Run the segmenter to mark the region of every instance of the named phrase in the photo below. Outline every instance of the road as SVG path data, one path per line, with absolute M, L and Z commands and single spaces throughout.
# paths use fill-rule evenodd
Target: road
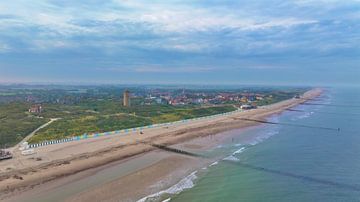
M 28 135 L 21 141 L 13 147 L 9 149 L 14 155 L 17 152 L 20 145 L 27 141 L 40 130 L 46 127 L 55 121 L 59 120 L 61 118 L 51 118 L 50 121 L 40 126 L 36 129 L 33 131 Z

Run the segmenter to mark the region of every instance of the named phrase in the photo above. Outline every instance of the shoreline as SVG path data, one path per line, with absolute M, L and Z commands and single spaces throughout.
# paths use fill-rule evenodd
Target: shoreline
M 143 140 L 155 142 L 159 144 L 174 145 L 195 139 L 199 137 L 203 137 L 235 129 L 258 125 L 260 123 L 246 122 L 236 119 L 239 118 L 253 118 L 262 119 L 275 114 L 280 113 L 286 108 L 295 106 L 304 102 L 321 94 L 321 89 L 314 89 L 304 93 L 304 99 L 291 99 L 256 109 L 232 114 L 227 116 L 176 126 L 173 128 L 164 127 L 156 129 L 152 129 L 144 131 L 145 135 L 136 134 L 122 137 L 116 136 L 93 139 L 60 145 L 53 145 L 38 149 L 36 158 L 44 158 L 43 162 L 39 162 L 29 157 L 20 160 L 18 169 L 0 173 L 0 199 L 10 199 L 16 195 L 34 189 L 43 184 L 77 174 L 104 166 L 116 162 L 123 163 L 156 150 L 150 146 L 138 143 Z M 126 177 L 130 178 L 133 174 L 141 171 L 145 173 L 151 170 L 152 166 L 167 164 L 166 162 L 183 162 L 182 164 L 187 165 L 178 154 L 177 157 L 167 157 L 167 160 L 162 160 L 144 168 L 139 171 L 135 171 L 125 176 L 122 182 L 126 182 Z M 157 179 L 162 178 L 157 171 Z M 148 178 L 147 182 L 155 180 Z M 46 155 L 51 156 L 45 160 Z M 161 168 L 166 171 L 166 166 Z M 181 167 L 181 163 L 176 166 Z M 13 165 L 17 164 L 14 160 Z M 64 156 L 67 158 L 58 158 Z M 75 196 L 74 201 L 77 201 Z

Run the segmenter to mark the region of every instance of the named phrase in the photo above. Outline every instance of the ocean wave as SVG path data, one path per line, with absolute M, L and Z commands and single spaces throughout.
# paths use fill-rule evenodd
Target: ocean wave
M 280 118 L 280 115 L 273 115 L 269 117 L 266 119 L 269 121 L 275 122 L 278 122 Z
M 237 150 L 238 151 L 233 152 L 233 155 L 241 153 L 245 150 L 245 147 L 243 147 Z
M 250 142 L 249 145 L 254 146 L 258 144 L 260 142 L 254 141 L 252 142 Z
M 249 144 L 253 146 L 258 144 L 262 142 L 270 137 L 279 133 L 279 131 L 277 130 L 273 130 L 269 131 L 260 136 L 256 137 L 254 141 L 250 142 Z
M 218 161 L 216 161 L 211 164 L 208 166 L 210 167 L 214 166 L 218 164 Z
M 315 113 L 312 111 L 311 112 L 307 112 L 298 116 L 296 116 L 290 119 L 293 121 L 294 121 L 307 118 L 311 116 L 311 115 Z
M 232 161 L 237 162 L 241 160 L 232 155 L 231 155 L 225 158 L 223 158 L 223 160 L 228 161 Z
M 194 180 L 198 179 L 197 178 L 196 174 L 197 172 L 196 170 L 189 175 L 181 180 L 176 184 L 165 190 L 163 190 L 154 194 L 152 194 L 138 200 L 137 202 L 141 202 L 152 201 L 158 199 L 159 199 L 160 196 L 164 194 L 178 194 L 183 191 L 183 190 L 192 188 L 194 185 Z M 165 201 L 168 200 L 167 198 Z M 170 201 L 170 198 L 169 199 Z

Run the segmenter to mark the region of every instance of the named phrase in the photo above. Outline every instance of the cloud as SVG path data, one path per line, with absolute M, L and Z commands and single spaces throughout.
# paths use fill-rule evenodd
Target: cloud
M 228 14 L 226 10 L 210 8 L 197 8 L 190 4 L 176 2 L 175 4 L 157 3 L 126 1 L 103 1 L 108 3 L 101 3 L 95 0 L 92 4 L 85 6 L 78 3 L 67 3 L 60 4 L 56 2 L 43 0 L 35 3 L 31 3 L 20 1 L 16 3 L 3 2 L 0 11 L 4 13 L 4 19 L 0 23 L 0 30 L 4 31 L 3 35 L 10 35 L 17 32 L 21 32 L 27 39 L 30 45 L 36 43 L 37 45 L 39 40 L 49 41 L 51 42 L 54 37 L 58 43 L 60 38 L 65 43 L 70 40 L 76 42 L 75 38 L 82 38 L 84 43 L 87 43 L 86 39 L 102 38 L 101 43 L 105 40 L 110 41 L 115 41 L 122 36 L 131 36 L 142 35 L 145 33 L 161 36 L 166 41 L 169 36 L 178 35 L 186 38 L 190 38 L 191 34 L 220 32 L 228 29 L 233 30 L 254 31 L 258 30 L 271 29 L 275 27 L 282 27 L 286 28 L 306 24 L 316 23 L 316 20 L 308 19 L 298 19 L 293 17 L 279 18 L 264 16 L 251 16 L 246 14 L 246 11 L 236 12 L 231 11 Z M 160 45 L 159 48 L 172 49 L 182 51 L 190 51 L 203 50 L 205 45 L 196 44 L 190 41 L 168 45 Z M 45 44 L 49 44 L 49 49 L 62 48 L 63 46 L 50 45 L 51 43 L 44 42 L 39 48 L 46 49 Z M 127 40 L 132 44 L 131 40 Z M 152 43 L 155 45 L 160 43 Z
M 174 68 L 170 67 L 165 68 L 161 67 L 141 67 L 135 69 L 136 72 L 151 73 L 196 73 L 207 72 L 212 70 L 215 68 L 205 67 L 178 67 Z
M 329 4 L 327 5 L 332 4 L 344 4 L 344 1 L 342 0 L 297 0 L 293 1 L 297 4 L 302 5 L 320 5 Z M 348 3 L 356 3 L 360 2 L 359 0 L 347 0 Z
M 201 32 L 216 31 L 226 29 L 234 29 L 249 30 L 266 29 L 274 27 L 287 27 L 317 22 L 315 20 L 305 19 L 297 19 L 292 17 L 282 18 L 274 18 L 267 16 L 253 16 L 243 10 L 237 10 L 237 11 L 209 8 L 199 8 L 184 4 L 176 5 L 147 3 L 143 2 L 142 4 L 136 3 L 127 3 L 127 6 L 132 8 L 132 10 L 138 10 L 142 12 L 136 12 L 132 15 L 127 15 L 126 20 L 150 24 L 157 28 L 159 32 L 173 32 L 178 33 Z M 116 14 L 107 14 L 107 18 L 113 20 L 124 20 L 124 16 L 120 14 Z M 123 0 L 118 3 L 123 3 Z
M 96 69 L 100 71 L 121 72 L 127 72 L 148 73 L 173 73 L 171 74 L 178 73 L 197 73 L 208 72 L 214 70 L 214 68 L 212 67 L 208 67 L 188 66 L 181 66 L 183 67 L 175 66 L 177 67 L 169 66 L 165 66 L 167 67 L 161 66 L 156 66 L 146 65 L 148 66 L 132 67 L 127 67 L 107 68 L 98 68 Z
M 198 0 L 194 1 L 186 0 L 153 1 L 141 0 L 91 0 L 67 1 L 45 0 L 32 1 L 18 0 L 1 0 L 0 5 L 0 59 L 3 64 L 8 64 L 19 69 L 43 68 L 44 74 L 51 74 L 54 69 L 68 68 L 75 71 L 100 72 L 151 75 L 158 74 L 189 75 L 193 73 L 228 73 L 231 77 L 231 71 L 272 70 L 291 68 L 295 64 L 321 58 L 323 63 L 329 60 L 352 61 L 360 54 L 360 31 L 359 16 L 360 2 L 353 0 L 346 1 L 334 0 L 293 0 L 289 1 L 275 0 L 262 1 L 246 0 Z
M 3 43 L 0 41 L 0 53 L 4 53 L 12 51 L 11 50 L 11 49 L 7 44 Z

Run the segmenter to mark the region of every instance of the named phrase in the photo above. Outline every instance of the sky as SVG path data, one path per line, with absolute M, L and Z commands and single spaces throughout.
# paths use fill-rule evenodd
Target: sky
M 187 0 L 67 0 L 0 0 L 0 83 L 70 83 L 169 84 L 253 84 L 276 85 L 360 85 L 360 0 Z

